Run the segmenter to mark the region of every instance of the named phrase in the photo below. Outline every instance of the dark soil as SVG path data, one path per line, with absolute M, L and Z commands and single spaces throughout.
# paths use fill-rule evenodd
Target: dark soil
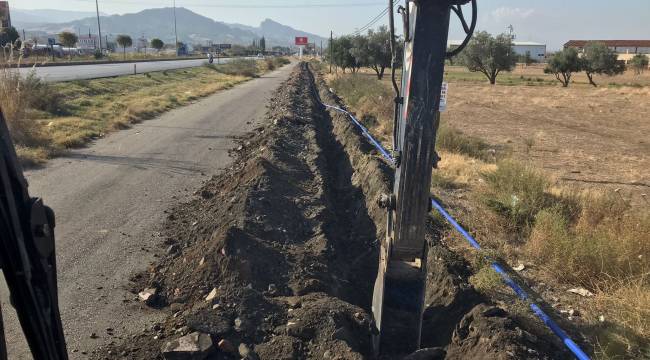
M 168 341 L 195 331 L 209 334 L 216 343 L 225 338 L 236 347 L 243 343 L 262 359 L 372 359 L 373 322 L 370 307 L 378 263 L 377 246 L 385 231 L 385 212 L 376 205 L 379 195 L 390 191 L 392 172 L 346 117 L 325 111 L 318 101 L 317 91 L 325 103 L 340 103 L 303 63 L 295 69 L 290 79 L 280 87 L 270 104 L 266 124 L 242 140 L 234 165 L 208 182 L 193 201 L 179 206 L 170 214 L 166 227 L 168 255 L 151 267 L 149 272 L 134 277 L 133 292 L 152 287 L 158 290 L 159 298 L 152 305 L 169 314 L 166 321 L 107 348 L 97 349 L 94 358 L 162 359 L 161 348 Z M 423 334 L 423 351 L 410 355 L 410 359 L 535 359 L 562 358 L 567 356 L 549 342 L 528 332 L 503 310 L 493 306 L 473 289 L 467 280 L 472 272 L 467 264 L 437 241 L 436 226 L 432 222 L 429 234 L 428 279 Z M 238 355 L 217 350 L 209 359 L 239 359 Z M 209 301 L 205 298 L 215 289 L 216 296 Z

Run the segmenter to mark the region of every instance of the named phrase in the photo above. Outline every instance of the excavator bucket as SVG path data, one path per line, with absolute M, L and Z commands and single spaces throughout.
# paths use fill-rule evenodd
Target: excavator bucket
M 420 344 L 421 330 L 425 291 L 426 270 L 423 262 L 382 261 L 375 284 L 372 308 L 378 333 L 373 340 L 374 349 L 377 355 L 403 356 L 413 352 L 419 348 Z

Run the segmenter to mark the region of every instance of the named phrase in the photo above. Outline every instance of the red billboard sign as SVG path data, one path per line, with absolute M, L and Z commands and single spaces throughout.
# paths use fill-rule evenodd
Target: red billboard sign
M 299 45 L 297 46 L 304 45 L 308 45 L 308 38 L 306 37 L 296 37 L 295 40 L 295 45 Z

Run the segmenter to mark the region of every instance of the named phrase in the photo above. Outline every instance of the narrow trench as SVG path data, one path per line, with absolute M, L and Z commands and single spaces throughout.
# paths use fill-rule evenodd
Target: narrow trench
M 326 173 L 328 181 L 326 190 L 336 215 L 335 220 L 330 226 L 331 232 L 327 238 L 336 240 L 337 254 L 345 254 L 347 260 L 345 268 L 329 267 L 343 276 L 349 286 L 341 288 L 341 293 L 335 295 L 371 312 L 372 293 L 378 265 L 378 250 L 371 245 L 376 239 L 376 225 L 368 214 L 364 193 L 352 184 L 354 170 L 343 145 L 337 138 L 330 113 L 320 105 L 312 92 L 313 111 L 318 144 L 322 148 L 326 163 Z M 427 232 L 430 253 L 429 263 L 430 271 L 437 274 L 427 280 L 427 307 L 423 318 L 422 347 L 446 347 L 451 341 L 452 335 L 457 323 L 481 300 L 477 294 L 469 289 L 459 288 L 457 277 L 461 275 L 435 259 L 442 256 L 460 261 L 446 250 L 439 247 L 439 234 L 429 222 Z M 311 89 L 317 89 L 313 73 L 307 69 Z M 368 255 L 359 257 L 363 253 Z
M 364 192 L 352 183 L 354 169 L 342 143 L 337 139 L 330 114 L 321 106 L 315 97 L 316 85 L 314 76 L 306 65 L 303 71 L 307 74 L 311 105 L 316 131 L 316 140 L 322 150 L 320 154 L 325 165 L 325 191 L 332 210 L 332 220 L 325 227 L 327 238 L 331 241 L 333 257 L 329 259 L 329 268 L 335 281 L 334 295 L 349 303 L 362 307 L 369 312 L 371 308 L 373 288 L 378 266 L 378 251 L 372 244 L 376 243 L 376 226 L 368 212 Z

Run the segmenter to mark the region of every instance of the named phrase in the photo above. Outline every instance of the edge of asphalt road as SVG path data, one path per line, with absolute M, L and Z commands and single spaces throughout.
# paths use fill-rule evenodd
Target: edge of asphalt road
M 193 60 L 205 60 L 204 55 L 199 57 L 170 58 L 160 59 L 147 59 L 125 60 L 114 60 L 106 61 L 102 60 L 94 61 L 77 61 L 62 63 L 48 63 L 48 62 L 28 64 L 16 64 L 9 66 L 0 66 L 0 67 L 21 68 L 44 67 L 72 66 L 87 65 L 123 64 L 150 62 L 184 61 Z M 229 56 L 227 57 L 220 57 L 217 59 L 225 59 L 238 58 L 236 57 Z
M 54 208 L 57 215 L 57 255 L 60 304 L 70 359 L 86 359 L 92 350 L 150 327 L 165 316 L 167 310 L 150 309 L 136 300 L 130 290 L 129 277 L 145 270 L 165 251 L 163 239 L 160 235 L 168 210 L 178 203 L 190 200 L 205 181 L 228 166 L 233 160 L 228 153 L 235 145 L 234 139 L 251 131 L 265 118 L 267 101 L 290 73 L 296 62 L 226 90 L 220 91 L 185 107 L 172 110 L 152 120 L 148 120 L 98 140 L 86 148 L 72 151 L 66 156 L 51 160 L 44 168 L 26 172 L 32 196 L 43 196 L 45 203 Z M 0 299 L 2 303 L 9 359 L 32 359 L 9 299 L 4 278 L 0 283 Z
M 199 67 L 207 63 L 207 59 L 198 58 L 196 59 L 186 59 L 158 61 L 136 61 L 101 63 L 77 64 L 65 66 L 23 67 L 16 69 L 22 76 L 26 76 L 32 73 L 46 82 L 65 82 L 70 81 L 109 78 L 154 72 Z M 237 59 L 258 59 L 255 57 L 231 57 L 229 58 L 219 58 L 218 63 L 224 64 Z

